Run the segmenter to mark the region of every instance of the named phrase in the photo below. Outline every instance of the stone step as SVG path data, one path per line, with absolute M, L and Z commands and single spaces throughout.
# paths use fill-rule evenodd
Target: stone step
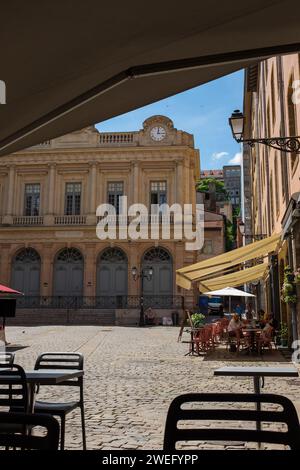
M 19 309 L 16 313 L 16 317 L 7 319 L 7 325 L 25 326 L 34 325 L 74 325 L 78 324 L 85 325 L 98 325 L 111 326 L 115 325 L 115 309 L 103 309 L 105 310 L 97 309 L 74 310 L 52 309 Z

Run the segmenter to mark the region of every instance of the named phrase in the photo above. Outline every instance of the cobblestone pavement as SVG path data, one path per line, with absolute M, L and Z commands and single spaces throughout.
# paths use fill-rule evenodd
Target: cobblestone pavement
M 230 364 L 242 365 L 261 364 L 283 365 L 287 362 L 278 351 L 264 355 L 262 359 L 230 353 L 220 348 L 206 357 L 185 356 L 189 345 L 177 342 L 179 328 L 171 327 L 134 328 L 126 327 L 68 326 L 45 326 L 41 327 L 8 327 L 6 335 L 11 345 L 26 346 L 16 351 L 16 362 L 28 369 L 33 368 L 36 357 L 39 353 L 47 351 L 78 351 L 83 353 L 85 358 L 85 392 L 87 443 L 89 449 L 161 449 L 166 415 L 169 404 L 174 397 L 180 394 L 190 392 L 252 392 L 252 378 L 214 377 L 212 372 L 215 368 Z M 266 380 L 264 391 L 283 394 L 292 399 L 295 404 L 300 405 L 300 379 L 271 378 Z M 67 416 L 66 431 L 66 449 L 81 449 L 80 412 L 76 410 Z M 76 393 L 76 389 L 66 389 L 62 387 L 42 387 L 38 398 L 69 399 Z M 221 448 L 220 444 L 214 444 L 213 448 Z M 237 444 L 237 448 L 243 447 L 243 443 Z

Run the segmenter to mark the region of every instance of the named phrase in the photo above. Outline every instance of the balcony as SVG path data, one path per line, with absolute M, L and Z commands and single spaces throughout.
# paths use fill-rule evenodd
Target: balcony
M 101 133 L 99 136 L 99 146 L 115 146 L 132 145 L 137 144 L 137 133 L 133 132 L 124 132 L 122 133 Z
M 86 216 L 84 215 L 63 215 L 61 216 L 55 216 L 54 219 L 54 225 L 65 225 L 63 226 L 70 225 L 85 225 L 86 223 Z
M 13 217 L 13 225 L 18 226 L 25 226 L 42 225 L 44 224 L 44 220 L 43 216 L 15 216 L 17 217 Z

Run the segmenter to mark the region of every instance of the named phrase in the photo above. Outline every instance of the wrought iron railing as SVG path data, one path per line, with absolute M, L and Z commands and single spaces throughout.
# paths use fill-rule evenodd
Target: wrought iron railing
M 119 295 L 114 296 L 29 296 L 19 297 L 17 300 L 17 308 L 60 309 L 132 309 L 140 309 L 142 300 L 140 296 L 130 295 L 125 296 Z M 143 299 L 144 310 L 150 307 L 160 309 L 179 309 L 184 308 L 184 300 L 183 296 L 177 295 L 173 296 L 163 295 L 159 296 L 145 295 Z

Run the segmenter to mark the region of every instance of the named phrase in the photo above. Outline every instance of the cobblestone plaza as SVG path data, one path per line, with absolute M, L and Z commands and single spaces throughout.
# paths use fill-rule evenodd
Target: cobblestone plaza
M 195 392 L 253 392 L 252 378 L 222 377 L 213 377 L 214 369 L 226 365 L 288 365 L 287 360 L 277 351 L 266 354 L 261 358 L 254 356 L 237 356 L 218 347 L 215 351 L 204 357 L 192 356 L 184 356 L 188 349 L 187 344 L 177 342 L 179 327 L 154 327 L 150 328 L 82 326 L 41 326 L 39 327 L 8 327 L 6 334 L 10 349 L 16 351 L 15 362 L 27 369 L 33 369 L 37 354 L 48 351 L 76 351 L 84 354 L 85 362 L 85 395 L 87 442 L 88 449 L 162 449 L 163 435 L 167 410 L 173 398 L 182 393 Z M 264 392 L 283 394 L 292 400 L 300 411 L 299 387 L 300 379 L 268 378 L 265 384 Z M 66 449 L 81 449 L 80 412 L 76 410 L 67 416 L 66 425 Z M 76 394 L 76 390 L 59 387 L 42 387 L 38 397 L 45 399 L 70 400 Z M 212 445 L 213 448 L 232 447 L 225 443 Z M 236 448 L 244 448 L 244 443 L 237 443 Z M 209 447 L 204 444 L 200 447 Z

